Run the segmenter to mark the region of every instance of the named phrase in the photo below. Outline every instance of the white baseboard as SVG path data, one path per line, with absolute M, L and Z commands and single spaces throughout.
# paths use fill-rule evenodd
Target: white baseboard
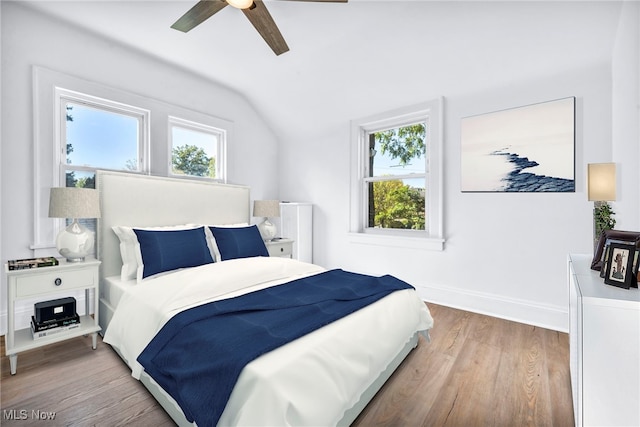
M 569 318 L 568 307 L 540 304 L 529 301 L 506 297 L 498 295 L 467 290 L 447 288 L 431 285 L 416 286 L 419 295 L 424 301 L 472 312 L 491 316 L 567 333 L 569 329 Z

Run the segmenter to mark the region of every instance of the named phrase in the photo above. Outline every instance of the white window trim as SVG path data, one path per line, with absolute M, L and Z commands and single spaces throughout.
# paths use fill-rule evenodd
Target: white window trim
M 127 171 L 133 173 L 147 173 L 149 168 L 150 124 L 150 111 L 145 109 L 114 101 L 58 87 L 55 87 L 55 101 L 56 105 L 55 112 L 55 141 L 57 149 L 54 156 L 54 163 L 59 171 L 58 176 L 54 178 L 54 186 L 60 186 L 66 181 L 65 174 L 65 169 L 85 170 L 92 171 L 105 168 L 85 167 L 77 165 L 66 167 L 63 163 L 66 158 L 66 130 L 63 124 L 63 102 L 70 101 L 106 111 L 138 118 L 140 124 L 138 138 L 139 140 L 137 158 L 139 169 L 135 171 Z
M 433 250 L 444 250 L 443 225 L 443 140 L 442 134 L 443 124 L 443 97 L 427 102 L 352 121 L 351 126 L 351 150 L 350 219 L 349 240 L 353 243 Z M 368 164 L 365 160 L 369 148 L 365 134 L 382 129 L 401 126 L 423 120 L 427 116 L 427 154 L 426 177 L 427 195 L 426 208 L 427 222 L 425 231 L 410 230 L 374 229 L 366 227 L 366 208 L 367 197 L 364 184 Z
M 97 109 L 136 118 L 139 122 L 137 155 L 138 171 L 126 171 L 132 173 L 144 173 L 148 171 L 149 161 L 148 157 L 150 142 L 150 111 L 145 109 L 103 98 L 55 86 L 54 91 L 54 98 L 55 106 L 54 131 L 55 135 L 54 142 L 54 173 L 57 169 L 57 174 L 53 178 L 53 187 L 66 186 L 66 171 L 70 169 L 81 171 L 94 172 L 100 169 L 108 169 L 101 167 L 74 165 L 66 166 L 66 126 L 62 124 L 66 119 L 66 110 L 64 106 L 68 101 Z M 53 233 L 55 237 L 65 226 L 65 219 L 54 220 Z
M 52 221 L 48 216 L 49 188 L 59 186 L 62 181 L 60 169 L 60 119 L 58 111 L 59 100 L 56 96 L 56 88 L 65 88 L 70 92 L 89 94 L 99 99 L 117 100 L 126 105 L 141 105 L 145 98 L 80 78 L 41 67 L 35 65 L 32 69 L 33 85 L 33 124 L 34 178 L 33 243 L 29 246 L 34 252 L 34 257 L 42 256 L 57 255 L 50 250 L 55 247 L 55 237 L 62 221 Z M 149 143 L 145 142 L 145 150 L 149 154 Z M 145 131 L 149 136 L 149 127 Z
M 168 131 L 167 129 L 169 143 L 167 144 L 168 148 L 168 175 L 175 178 L 202 180 L 216 182 L 226 183 L 227 176 L 226 154 L 228 133 L 226 129 L 176 117 L 174 116 L 168 116 Z M 200 177 L 188 175 L 174 174 L 172 171 L 173 136 L 172 129 L 173 125 L 201 132 L 212 134 L 217 136 L 218 140 L 216 158 L 216 174 L 217 178 L 213 179 L 208 177 Z

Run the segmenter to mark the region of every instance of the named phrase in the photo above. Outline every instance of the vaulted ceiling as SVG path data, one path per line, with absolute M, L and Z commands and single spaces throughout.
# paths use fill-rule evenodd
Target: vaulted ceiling
M 441 96 L 448 96 L 504 86 L 608 60 L 614 43 L 620 8 L 619 2 L 575 1 L 564 2 L 554 1 L 405 1 L 351 0 L 347 3 L 323 3 L 265 0 L 266 4 L 289 46 L 289 52 L 276 56 L 253 28 L 240 10 L 227 7 L 188 33 L 182 33 L 169 27 L 197 1 L 27 1 L 33 8 L 191 71 L 242 93 L 267 120 L 280 137 L 299 138 L 311 129 L 344 125 L 345 121 Z

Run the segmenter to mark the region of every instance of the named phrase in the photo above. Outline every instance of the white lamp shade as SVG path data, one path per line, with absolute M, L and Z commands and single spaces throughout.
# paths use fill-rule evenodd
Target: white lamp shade
M 253 215 L 255 217 L 267 217 L 265 218 L 274 217 L 280 217 L 280 205 L 278 200 L 254 200 Z
M 49 213 L 49 217 L 56 218 L 100 218 L 101 215 L 99 201 L 99 194 L 97 190 L 88 188 L 70 187 L 55 187 L 50 189 Z
M 587 176 L 588 198 L 589 201 L 616 201 L 616 168 L 615 163 L 596 163 L 594 164 L 588 164 Z

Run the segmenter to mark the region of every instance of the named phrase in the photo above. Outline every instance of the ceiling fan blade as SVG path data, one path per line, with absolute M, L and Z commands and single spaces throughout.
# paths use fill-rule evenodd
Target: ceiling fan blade
M 222 0 L 201 0 L 172 25 L 171 28 L 184 32 L 187 32 L 194 28 L 225 7 L 228 3 Z
M 277 56 L 288 51 L 289 49 L 282 35 L 266 7 L 261 0 L 254 0 L 254 7 L 247 9 L 242 9 L 242 11 L 266 42 L 272 49 Z

